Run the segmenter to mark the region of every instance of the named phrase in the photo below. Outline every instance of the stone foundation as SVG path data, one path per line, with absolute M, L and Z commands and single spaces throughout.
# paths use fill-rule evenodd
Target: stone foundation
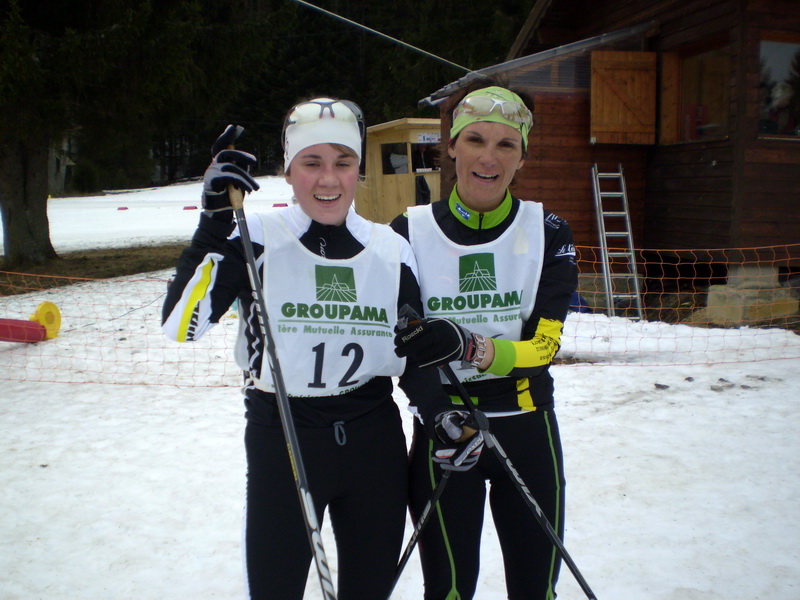
M 758 324 L 794 315 L 800 313 L 800 302 L 795 293 L 779 285 L 777 268 L 770 266 L 735 266 L 730 269 L 727 285 L 709 286 L 707 305 L 701 315 L 695 314 L 691 320 L 697 322 L 700 318 L 716 325 L 733 326 Z

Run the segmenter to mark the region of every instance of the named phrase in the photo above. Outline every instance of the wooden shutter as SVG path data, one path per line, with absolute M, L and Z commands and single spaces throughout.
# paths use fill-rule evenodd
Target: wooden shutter
M 591 108 L 591 124 L 590 129 L 591 143 L 628 144 L 654 144 L 656 124 L 656 53 L 646 52 L 596 51 L 592 53 Z

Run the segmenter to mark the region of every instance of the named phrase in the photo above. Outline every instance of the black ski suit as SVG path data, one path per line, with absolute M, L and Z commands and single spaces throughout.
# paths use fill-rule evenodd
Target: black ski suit
M 247 586 L 250 598 L 282 600 L 302 599 L 312 557 L 274 393 L 255 388 L 253 378 L 259 377 L 263 345 L 258 329 L 241 240 L 234 228 L 229 212 L 202 215 L 191 245 L 183 251 L 163 308 L 164 332 L 182 342 L 196 339 L 221 317 L 238 298 L 249 363 L 244 389 L 246 410 L 247 498 L 244 536 Z M 408 459 L 400 415 L 392 396 L 392 377 L 377 376 L 351 391 L 335 396 L 290 397 L 290 403 L 319 524 L 327 507 L 336 539 L 339 600 L 374 600 L 388 595 L 402 544 L 407 502 Z M 297 236 L 308 251 L 334 260 L 352 258 L 364 249 L 369 225 L 352 211 L 344 225 L 327 226 L 308 219 L 307 228 Z M 435 369 L 411 369 L 400 376 L 400 385 L 408 397 L 422 403 L 445 404 L 449 399 L 438 389 Z M 397 307 L 407 303 L 422 310 L 412 264 L 401 264 Z M 247 218 L 257 261 L 263 260 L 264 240 L 256 215 Z M 283 365 L 300 358 L 293 356 L 278 356 Z M 299 210 L 298 205 L 279 210 Z
M 492 431 L 560 537 L 564 534 L 565 485 L 560 437 L 553 402 L 553 379 L 547 368 L 557 349 L 571 296 L 577 285 L 577 270 L 571 230 L 565 221 L 543 210 L 544 254 L 539 285 L 530 317 L 523 323 L 521 341 L 495 340 L 495 358 L 488 370 L 501 378 L 465 383 L 466 389 L 479 408 L 488 415 Z M 509 600 L 552 600 L 560 566 L 560 557 L 524 502 L 518 490 L 491 450 L 485 447 L 476 466 L 466 472 L 454 473 L 450 478 L 434 519 L 420 536 L 420 553 L 424 575 L 426 600 L 471 600 L 475 594 L 479 571 L 480 550 L 487 482 L 491 483 L 489 501 L 503 556 Z M 462 256 L 475 252 L 471 247 L 497 241 L 514 224 L 522 202 L 508 195 L 500 208 L 485 214 L 474 214 L 466 221 L 456 189 L 450 197 L 430 205 L 436 229 L 456 245 L 451 251 Z M 416 520 L 442 473 L 431 459 L 432 445 L 422 425 L 416 421 L 411 452 L 410 507 Z M 446 267 L 441 257 L 425 255 L 411 240 L 422 273 L 424 260 L 435 261 L 437 272 Z M 397 217 L 391 225 L 406 238 L 410 238 L 407 214 Z M 454 388 L 444 386 L 459 408 L 464 408 Z M 469 322 L 477 312 L 467 310 L 460 314 Z M 480 325 L 464 325 L 468 329 L 481 334 Z M 423 284 L 423 304 L 430 301 Z M 502 362 L 505 366 L 497 372 L 491 369 Z M 496 255 L 495 262 L 504 261 L 503 255 Z

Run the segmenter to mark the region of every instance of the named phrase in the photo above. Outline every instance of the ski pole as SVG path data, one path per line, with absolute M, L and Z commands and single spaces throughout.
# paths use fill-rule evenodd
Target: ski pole
M 495 437 L 489 429 L 489 421 L 485 414 L 477 408 L 464 387 L 455 374 L 449 364 L 444 364 L 439 367 L 456 390 L 471 414 L 479 430 L 483 433 L 485 445 L 493 450 L 499 461 L 512 480 L 536 519 L 559 552 L 583 591 L 589 600 L 598 600 L 584 578 L 537 502 Z
M 432 495 L 421 512 L 420 517 L 408 542 L 405 550 L 398 565 L 395 577 L 387 596 L 387 600 L 390 598 L 413 551 L 418 541 L 420 534 L 429 521 L 434 509 L 440 498 L 444 490 L 447 481 L 451 474 L 451 470 L 443 470 L 442 476 L 435 487 Z
M 243 206 L 244 196 L 242 191 L 230 184 L 228 191 L 242 240 L 260 330 L 265 342 L 270 370 L 274 385 L 280 417 L 287 443 L 287 448 L 304 517 L 310 545 L 318 573 L 324 600 L 337 600 L 331 574 L 323 545 L 313 500 L 310 491 L 286 389 L 271 330 L 262 286 L 256 263 Z M 234 129 L 230 125 L 223 136 L 229 135 L 226 146 L 233 148 L 233 141 L 244 131 L 240 125 Z

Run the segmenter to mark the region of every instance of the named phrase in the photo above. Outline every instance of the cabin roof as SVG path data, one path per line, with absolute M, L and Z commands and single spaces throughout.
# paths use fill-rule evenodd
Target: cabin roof
M 527 56 L 517 58 L 471 72 L 457 80 L 448 84 L 419 101 L 419 106 L 435 106 L 459 90 L 464 88 L 477 79 L 511 73 L 517 70 L 554 60 L 583 55 L 593 50 L 634 43 L 654 35 L 657 31 L 658 25 L 656 21 L 651 21 L 546 50 Z

